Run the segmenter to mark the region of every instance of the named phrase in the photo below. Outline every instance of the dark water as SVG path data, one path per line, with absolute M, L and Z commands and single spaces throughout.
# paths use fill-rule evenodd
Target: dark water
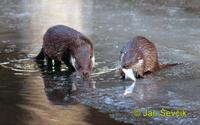
M 200 42 L 199 38 L 200 30 L 200 2 L 196 0 L 189 1 L 185 0 L 180 1 L 168 0 L 163 1 L 153 0 L 121 0 L 109 1 L 103 0 L 99 1 L 95 0 L 71 0 L 67 1 L 63 0 L 54 1 L 36 0 L 9 0 L 2 0 L 0 4 L 0 108 L 0 124 L 27 125 L 45 124 L 50 125 L 66 125 L 109 124 L 123 124 L 123 122 L 134 124 L 164 124 L 197 125 L 200 121 L 200 87 L 199 83 L 200 79 Z M 43 34 L 49 27 L 57 24 L 63 24 L 75 28 L 90 37 L 94 41 L 96 60 L 96 65 L 93 75 L 93 84 L 88 85 L 84 83 L 74 74 L 70 75 L 63 65 L 62 72 L 47 72 L 45 69 L 41 71 L 36 63 L 31 60 L 39 51 L 41 47 Z M 143 79 L 138 80 L 132 94 L 125 96 L 123 94 L 126 87 L 131 85 L 131 81 L 121 81 L 117 70 L 119 54 L 122 45 L 129 39 L 137 35 L 143 35 L 155 43 L 158 49 L 160 63 L 184 63 L 175 67 L 169 68 L 147 76 Z M 146 110 L 154 110 L 158 111 L 163 108 L 170 110 L 183 109 L 188 112 L 187 117 L 134 117 L 132 111 L 137 108 L 143 112 Z

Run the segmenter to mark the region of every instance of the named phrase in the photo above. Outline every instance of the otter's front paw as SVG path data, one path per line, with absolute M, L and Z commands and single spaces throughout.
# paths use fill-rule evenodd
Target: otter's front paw
M 125 80 L 125 72 L 124 74 L 121 70 L 120 78 L 121 80 Z
M 135 72 L 136 79 L 137 78 L 142 78 L 144 77 L 137 72 Z

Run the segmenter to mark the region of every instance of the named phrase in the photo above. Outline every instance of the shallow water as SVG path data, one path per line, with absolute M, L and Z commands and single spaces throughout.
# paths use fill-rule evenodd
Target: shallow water
M 91 1 L 71 0 L 67 1 L 63 0 L 54 1 L 36 0 L 20 0 L 22 1 L 13 0 L 9 1 L 3 0 L 0 4 L 0 87 L 0 123 L 5 125 L 8 124 L 28 124 L 32 125 L 39 124 L 50 124 L 55 125 L 74 124 L 121 124 L 124 122 L 134 124 L 181 124 L 185 125 L 189 124 L 196 125 L 200 122 L 200 95 L 200 87 L 199 83 L 200 77 L 200 43 L 198 35 L 200 32 L 200 21 L 199 12 L 200 2 L 193 0 L 189 3 L 186 0 L 181 2 L 177 1 L 168 0 L 164 2 L 155 0 L 111 1 L 102 0 L 100 1 L 95 0 Z M 84 83 L 77 77 L 76 73 L 72 74 L 68 73 L 64 65 L 61 72 L 49 72 L 44 69 L 42 71 L 35 62 L 31 60 L 40 50 L 42 43 L 42 37 L 45 32 L 51 25 L 62 24 L 75 28 L 88 36 L 93 40 L 95 48 L 96 64 L 93 75 L 93 82 L 90 84 Z M 131 85 L 132 81 L 122 81 L 119 79 L 118 64 L 119 53 L 122 46 L 127 40 L 132 38 L 137 35 L 143 35 L 156 44 L 159 55 L 159 59 L 161 63 L 184 63 L 177 66 L 162 70 L 156 73 L 148 75 L 143 79 L 137 80 L 133 93 L 125 96 L 123 94 L 126 88 Z M 188 112 L 187 117 L 134 117 L 132 110 L 137 109 L 144 113 L 147 110 L 154 110 L 158 111 L 163 108 L 170 110 L 183 109 Z M 105 114 L 99 113 L 104 112 Z

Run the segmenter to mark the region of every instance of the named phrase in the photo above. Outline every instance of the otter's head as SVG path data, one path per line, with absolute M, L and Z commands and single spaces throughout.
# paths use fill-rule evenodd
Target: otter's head
M 124 53 L 121 53 L 121 67 L 125 69 L 130 69 L 135 65 L 136 65 L 141 58 L 141 56 L 137 53 L 136 53 L 132 50 L 130 50 Z
M 92 47 L 88 44 L 84 44 L 76 48 L 73 54 L 73 56 L 71 56 L 71 60 L 72 64 L 74 67 L 79 73 L 82 79 L 83 78 L 85 80 L 89 80 L 91 76 L 92 71 L 94 63 L 94 56 Z
M 127 77 L 133 80 L 133 81 L 137 81 L 136 80 L 135 73 L 134 75 L 135 69 L 137 71 L 138 66 L 142 64 L 141 60 L 142 60 L 140 55 L 139 54 L 134 52 L 133 50 L 130 50 L 124 53 L 121 53 L 121 68 L 125 75 L 125 80 Z

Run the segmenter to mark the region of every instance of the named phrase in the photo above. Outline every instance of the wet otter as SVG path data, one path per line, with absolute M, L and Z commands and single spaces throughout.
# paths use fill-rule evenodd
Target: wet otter
M 48 29 L 43 38 L 43 43 L 42 48 L 40 52 L 36 57 L 35 59 L 38 60 L 44 60 L 44 58 L 46 58 L 48 67 L 50 68 L 53 66 L 52 61 L 53 59 L 54 61 L 54 65 L 55 69 L 59 69 L 61 65 L 61 61 L 63 61 L 67 66 L 70 71 L 78 71 L 80 75 L 83 79 L 89 79 L 92 71 L 92 68 L 94 64 L 94 58 L 93 45 L 91 41 L 85 36 L 81 33 L 69 27 L 62 25 L 57 25 Z
M 121 78 L 124 79 L 128 76 L 129 77 L 135 81 L 137 80 L 133 74 L 133 70 L 136 74 L 136 77 L 143 77 L 145 73 L 151 73 L 163 68 L 176 65 L 178 64 L 164 64 L 160 65 L 158 61 L 158 57 L 156 48 L 154 44 L 144 37 L 140 36 L 138 36 L 134 38 L 126 43 L 123 47 L 121 51 L 120 57 L 121 63 L 121 67 L 122 69 L 121 74 Z

